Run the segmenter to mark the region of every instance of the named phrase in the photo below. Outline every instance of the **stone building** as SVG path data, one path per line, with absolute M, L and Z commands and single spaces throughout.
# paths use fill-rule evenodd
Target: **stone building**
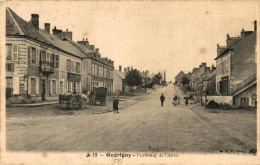
M 226 46 L 221 46 L 217 45 L 217 57 L 215 58 L 217 66 L 216 67 L 216 90 L 217 94 L 224 96 L 232 96 L 234 105 L 245 107 L 249 106 L 256 107 L 256 62 L 257 64 L 256 57 L 256 40 L 257 24 L 255 20 L 254 25 L 254 31 L 245 31 L 242 29 L 240 37 L 231 37 L 227 34 Z
M 112 94 L 113 90 L 113 79 L 114 61 L 111 60 L 106 57 L 101 57 L 101 55 L 98 48 L 96 48 L 96 50 L 94 45 L 89 45 L 89 43 L 88 39 L 84 40 L 84 39 L 81 41 L 77 41 L 77 43 L 71 41 L 74 46 L 78 49 L 82 51 L 85 55 L 86 56 L 83 61 L 83 71 L 84 69 L 83 78 L 83 91 L 86 92 L 90 92 L 92 91 L 94 87 L 103 87 L 107 88 L 108 93 Z
M 6 86 L 12 88 L 13 88 L 13 94 L 15 98 L 28 97 L 33 97 L 44 100 L 49 99 L 57 99 L 58 94 L 67 92 L 68 91 L 74 91 L 80 93 L 81 71 L 81 59 L 83 58 L 83 54 L 72 47 L 71 47 L 70 43 L 64 41 L 59 37 L 60 33 L 53 35 L 50 34 L 50 24 L 47 23 L 44 30 L 39 28 L 39 14 L 32 14 L 31 20 L 28 22 L 21 18 L 8 7 L 6 10 Z M 71 61 L 69 62 L 66 66 L 66 61 Z

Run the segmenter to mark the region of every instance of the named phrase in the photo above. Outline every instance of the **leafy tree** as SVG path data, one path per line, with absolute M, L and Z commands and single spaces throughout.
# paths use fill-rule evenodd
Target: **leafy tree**
M 161 73 L 160 72 L 154 76 L 152 80 L 152 83 L 156 84 L 160 84 L 160 80 L 162 79 Z
M 142 78 L 138 71 L 135 69 L 133 70 L 132 70 L 126 74 L 125 79 L 126 82 L 128 86 L 132 88 L 133 86 L 137 86 L 141 85 L 142 81 Z

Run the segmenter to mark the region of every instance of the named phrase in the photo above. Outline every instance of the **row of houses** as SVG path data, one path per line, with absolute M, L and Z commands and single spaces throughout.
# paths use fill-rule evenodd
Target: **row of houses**
M 239 37 L 231 37 L 227 33 L 226 46 L 221 46 L 217 43 L 217 55 L 215 59 L 216 63 L 216 67 L 212 66 L 213 67 L 207 67 L 206 63 L 202 63 L 198 68 L 195 68 L 190 72 L 186 74 L 182 71 L 175 77 L 175 83 L 178 85 L 183 87 L 183 81 L 184 77 L 189 80 L 189 84 L 185 84 L 184 90 L 188 87 L 190 91 L 194 93 L 198 102 L 202 102 L 204 104 L 209 101 L 213 100 L 219 103 L 225 103 L 237 106 L 246 107 L 257 107 L 256 73 L 257 67 L 256 41 L 257 29 L 257 23 L 258 22 L 254 21 L 254 31 L 246 31 L 242 29 Z
M 133 66 L 130 70 L 130 67 L 123 68 L 125 69 L 123 71 L 121 64 L 118 69 L 114 69 L 113 74 L 114 93 L 129 92 L 129 88 L 130 89 L 125 80 L 126 74 L 132 70 L 134 70 Z M 152 79 L 154 76 L 154 74 L 150 74 L 148 70 L 142 72 L 140 71 L 138 71 L 142 78 L 142 82 L 141 86 L 144 86 L 149 84 L 152 83 Z
M 55 27 L 51 30 L 50 23 L 44 23 L 44 30 L 39 27 L 39 14 L 31 14 L 31 21 L 26 21 L 20 17 L 13 11 L 9 8 L 6 8 L 6 87 L 13 90 L 13 95 L 15 99 L 31 97 L 43 100 L 56 100 L 59 94 L 76 93 L 88 93 L 92 91 L 94 87 L 106 87 L 109 93 L 127 92 L 128 88 L 125 81 L 125 76 L 130 70 L 130 67 L 124 68 L 124 73 L 121 66 L 119 66 L 119 70 L 114 69 L 114 61 L 105 57 L 101 57 L 99 49 L 89 43 L 88 39 L 84 37 L 81 41 L 73 42 L 73 32 L 67 29 L 64 31 Z M 149 82 L 152 79 L 148 72 L 141 73 L 144 84 L 150 76 Z
M 13 95 L 18 98 L 21 97 L 28 96 L 40 98 L 43 100 L 50 99 L 57 99 L 58 95 L 70 92 L 82 93 L 83 92 L 91 92 L 94 87 L 106 87 L 111 94 L 113 91 L 113 79 L 114 61 L 105 57 L 101 57 L 100 50 L 93 45 L 90 45 L 88 39 L 84 39 L 76 42 L 72 41 L 73 33 L 67 29 L 66 31 L 62 31 L 55 26 L 51 34 L 50 23 L 44 23 L 44 29 L 39 28 L 39 14 L 32 14 L 29 22 L 25 21 L 9 8 L 6 8 L 6 88 L 13 88 Z

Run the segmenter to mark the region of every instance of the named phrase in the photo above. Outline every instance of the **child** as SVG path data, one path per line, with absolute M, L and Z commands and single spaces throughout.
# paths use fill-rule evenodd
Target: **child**
M 115 97 L 113 101 L 113 105 L 114 113 L 120 113 L 118 111 L 118 107 L 119 101 L 117 97 Z

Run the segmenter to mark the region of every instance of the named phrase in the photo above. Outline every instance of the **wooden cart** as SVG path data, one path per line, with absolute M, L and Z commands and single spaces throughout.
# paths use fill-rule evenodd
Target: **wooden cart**
M 58 109 L 59 108 L 74 109 L 78 109 L 82 108 L 82 100 L 81 95 L 59 95 Z
M 100 102 L 101 105 L 105 105 L 106 102 L 107 88 L 101 87 L 97 87 L 99 88 L 93 88 L 93 90 L 92 94 L 90 98 L 90 103 L 91 105 L 96 104 L 97 101 Z

